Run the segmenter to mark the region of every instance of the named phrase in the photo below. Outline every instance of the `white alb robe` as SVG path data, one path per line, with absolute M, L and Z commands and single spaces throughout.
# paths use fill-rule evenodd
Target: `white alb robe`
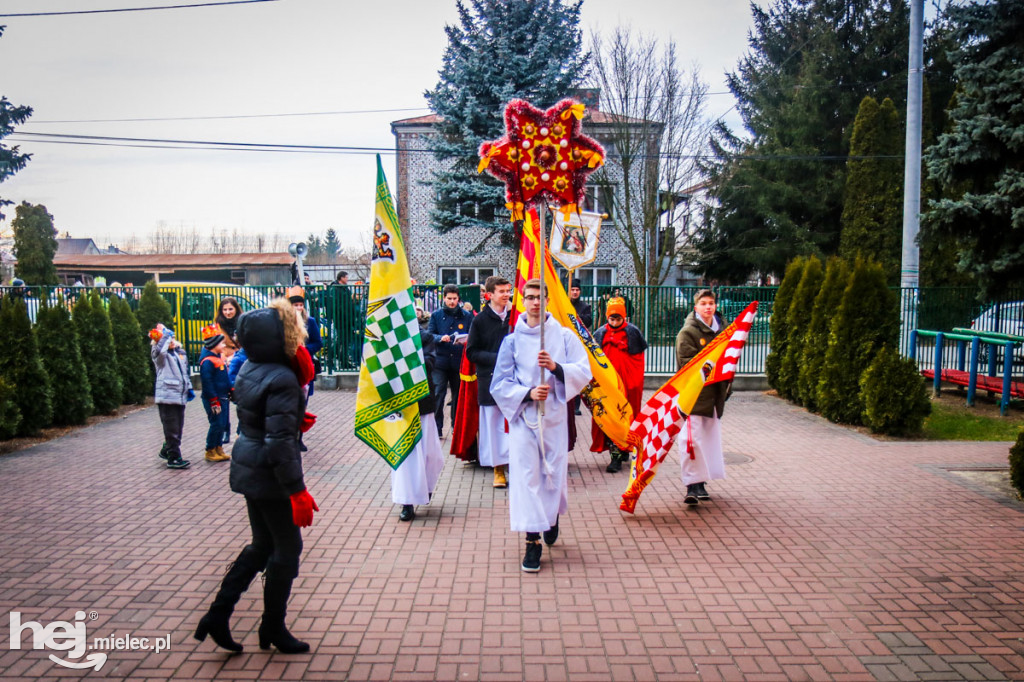
M 691 416 L 689 428 L 692 432 L 694 451 L 694 459 L 690 459 L 686 445 L 687 426 L 684 424 L 682 432 L 678 438 L 681 468 L 681 480 L 683 485 L 687 485 L 726 478 L 720 419 L 716 417 Z
M 505 419 L 498 406 L 488 406 L 480 405 L 479 409 L 478 458 L 480 466 L 491 467 L 509 464 L 509 448 L 508 435 L 505 431 Z
M 393 503 L 404 505 L 423 505 L 427 504 L 440 476 L 445 461 L 437 431 L 434 415 L 420 416 L 422 432 L 420 440 L 399 467 L 391 472 L 392 495 Z
M 513 333 L 504 339 L 500 348 L 491 386 L 491 393 L 509 425 L 509 506 L 512 532 L 540 532 L 550 529 L 567 509 L 568 430 L 566 405 L 568 399 L 577 395 L 592 377 L 585 349 L 573 333 L 563 328 L 549 313 L 545 316 L 545 349 L 562 369 L 564 382 L 545 370 L 545 381 L 551 388 L 545 404 L 543 423 L 543 456 L 540 448 L 537 402 L 528 399 L 529 391 L 539 383 L 540 326 L 529 328 L 525 316 L 519 318 Z

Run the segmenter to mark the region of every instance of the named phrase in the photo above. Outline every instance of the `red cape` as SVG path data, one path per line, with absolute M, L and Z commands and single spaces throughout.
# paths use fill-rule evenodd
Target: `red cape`
M 643 403 L 644 361 L 645 354 L 629 355 L 626 351 L 626 344 L 625 325 L 621 325 L 621 332 L 617 334 L 610 327 L 606 330 L 602 347 L 605 354 L 623 381 L 626 397 L 633 410 L 633 415 L 639 415 Z M 602 452 L 608 449 L 610 441 L 596 423 L 592 421 L 592 444 L 590 448 L 592 452 Z
M 475 365 L 463 354 L 460 370 L 461 380 L 458 399 L 458 407 L 452 434 L 450 453 L 463 461 L 472 461 L 478 458 L 477 441 L 479 421 L 478 386 Z

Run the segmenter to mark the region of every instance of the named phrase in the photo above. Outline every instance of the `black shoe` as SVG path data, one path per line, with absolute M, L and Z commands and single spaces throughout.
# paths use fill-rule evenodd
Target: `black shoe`
M 702 501 L 706 501 L 711 499 L 711 498 L 705 487 L 705 482 L 702 482 L 694 485 L 697 487 L 695 492 L 698 499 Z
M 558 520 L 550 529 L 543 532 L 543 537 L 544 543 L 550 547 L 554 545 L 558 537 L 559 531 Z
M 684 499 L 684 503 L 691 506 L 695 506 L 699 504 L 699 499 L 696 492 L 697 486 L 696 484 L 691 484 L 687 486 L 687 491 L 686 495 Z
M 168 460 L 165 467 L 172 469 L 187 469 L 190 465 L 190 461 L 184 460 L 180 457 L 175 460 Z
M 200 621 L 194 634 L 194 638 L 202 643 L 208 634 L 218 646 L 234 653 L 241 653 L 245 648 L 233 639 L 229 627 L 228 617 L 210 611 Z
M 621 461 L 613 455 L 609 464 L 606 468 L 606 472 L 611 473 L 617 473 L 621 471 L 622 465 Z
M 582 415 L 582 414 L 581 410 L 577 407 L 574 412 L 574 415 L 578 416 Z
M 413 520 L 416 516 L 413 505 L 403 505 L 402 509 L 399 516 L 399 520 L 407 522 Z
M 282 653 L 289 654 L 307 653 L 310 649 L 309 644 L 296 639 L 287 629 L 285 625 L 286 607 L 292 584 L 292 579 L 286 579 L 268 576 L 264 584 L 264 613 L 258 633 L 260 649 L 267 650 L 272 644 Z M 267 573 L 271 572 L 269 566 Z
M 162 448 L 159 453 L 158 455 L 161 459 L 166 460 L 168 460 L 170 456 L 169 451 L 163 448 Z
M 538 572 L 540 569 L 540 563 L 543 547 L 539 540 L 527 541 L 525 555 L 520 568 L 525 572 Z

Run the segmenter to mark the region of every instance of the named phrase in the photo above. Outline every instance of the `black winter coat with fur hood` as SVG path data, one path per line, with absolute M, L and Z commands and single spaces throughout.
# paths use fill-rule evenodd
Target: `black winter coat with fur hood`
M 240 433 L 232 450 L 230 485 L 233 491 L 254 499 L 284 499 L 305 489 L 298 439 L 305 408 L 305 397 L 285 350 L 285 331 L 280 312 L 273 307 L 248 312 L 241 316 L 238 325 L 238 338 L 247 355 L 247 360 L 238 375 L 234 389 Z

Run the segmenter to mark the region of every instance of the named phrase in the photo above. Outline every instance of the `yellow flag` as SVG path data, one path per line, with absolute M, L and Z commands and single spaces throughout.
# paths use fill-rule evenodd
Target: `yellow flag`
M 582 322 L 577 318 L 575 310 L 557 275 L 548 250 L 545 254 L 545 284 L 548 290 L 547 310 L 564 327 L 574 332 L 587 351 L 593 378 L 581 394 L 591 408 L 594 420 L 605 434 L 621 448 L 626 451 L 632 450 L 629 433 L 629 428 L 633 418 L 633 411 L 626 397 L 622 381 L 600 346 Z M 515 310 L 521 313 L 523 309 L 521 286 L 530 278 L 539 276 L 538 265 L 540 249 L 539 220 L 535 209 L 530 209 L 526 214 L 516 278 L 516 293 Z
M 355 418 L 355 435 L 379 453 L 393 469 L 397 469 L 422 437 L 418 402 L 429 393 L 420 335 L 412 294 L 410 272 L 392 199 L 378 155 L 377 162 L 378 170 L 370 281 L 362 365 L 360 369 Z

